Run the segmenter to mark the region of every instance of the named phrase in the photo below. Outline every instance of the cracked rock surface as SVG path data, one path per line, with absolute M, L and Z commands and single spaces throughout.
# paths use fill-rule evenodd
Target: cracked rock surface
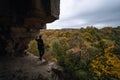
M 25 56 L 23 57 L 17 57 L 11 58 L 7 57 L 5 58 L 1 58 L 0 63 L 0 80 L 50 80 L 51 76 L 51 74 L 52 73 L 48 72 L 48 62 L 43 59 L 41 62 L 38 57 L 33 55 L 34 54 L 30 54 L 30 53 Z

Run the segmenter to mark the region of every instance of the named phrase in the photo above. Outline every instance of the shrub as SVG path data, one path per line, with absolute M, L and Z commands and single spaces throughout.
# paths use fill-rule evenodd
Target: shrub
M 37 46 L 37 42 L 35 40 L 31 40 L 33 41 L 29 41 L 31 42 L 29 43 L 27 51 L 37 56 L 39 55 L 39 54 Z

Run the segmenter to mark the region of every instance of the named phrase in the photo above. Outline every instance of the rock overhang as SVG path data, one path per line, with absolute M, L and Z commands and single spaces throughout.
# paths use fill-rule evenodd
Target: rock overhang
M 0 0 L 0 51 L 1 51 L 0 55 L 4 55 L 6 54 L 13 55 L 17 53 L 23 53 L 25 49 L 26 49 L 28 44 L 31 39 L 34 39 L 36 34 L 39 33 L 40 29 L 44 28 L 46 25 L 46 23 L 50 23 L 58 19 L 59 19 L 60 9 L 60 0 Z

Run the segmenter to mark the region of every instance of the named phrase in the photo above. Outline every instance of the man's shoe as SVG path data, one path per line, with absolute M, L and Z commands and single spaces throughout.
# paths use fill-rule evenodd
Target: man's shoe
M 42 60 L 41 56 L 39 59 L 42 61 Z

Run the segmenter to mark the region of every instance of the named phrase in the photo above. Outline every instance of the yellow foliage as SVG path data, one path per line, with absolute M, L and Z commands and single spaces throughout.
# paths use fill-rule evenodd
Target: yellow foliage
M 54 56 L 51 61 L 58 62 L 58 61 Z
M 92 61 L 91 65 L 92 69 L 94 72 L 94 74 L 95 72 L 97 76 L 101 77 L 105 75 L 115 75 L 119 77 L 120 79 L 120 60 L 119 59 L 115 54 L 111 53 L 111 51 L 114 47 L 114 45 L 111 46 L 105 49 L 105 54 Z

